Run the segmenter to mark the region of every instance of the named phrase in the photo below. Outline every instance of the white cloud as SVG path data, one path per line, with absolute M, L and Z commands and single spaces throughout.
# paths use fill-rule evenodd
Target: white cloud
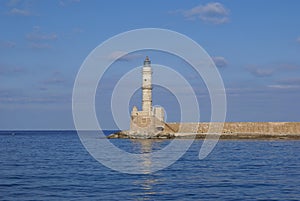
M 78 3 L 81 1 L 79 0 L 60 0 L 59 3 L 59 5 L 63 7 L 73 3 Z
M 57 71 L 55 72 L 53 72 L 50 77 L 49 77 L 41 82 L 44 85 L 59 85 L 64 84 L 66 83 L 66 79 L 64 77 L 61 72 Z
M 287 72 L 291 73 L 295 73 L 299 72 L 300 68 L 300 65 L 296 63 L 278 62 L 269 64 L 261 65 L 252 65 L 245 68 L 248 72 L 257 77 L 267 77 L 271 76 L 275 74 L 282 73 L 287 73 Z M 282 80 L 282 82 L 284 81 L 285 83 L 285 80 Z
M 300 78 L 298 77 L 289 77 L 287 78 L 281 79 L 274 82 L 276 83 L 269 85 L 268 86 L 268 87 L 278 89 L 300 89 Z
M 257 67 L 250 67 L 246 69 L 253 75 L 257 77 L 268 77 L 273 75 L 274 71 L 274 69 L 259 68 Z
M 32 32 L 27 34 L 26 37 L 26 39 L 30 41 L 29 46 L 32 49 L 49 49 L 52 47 L 49 43 L 49 41 L 57 40 L 58 39 L 58 35 L 55 33 L 44 33 L 40 31 L 40 27 L 39 26 L 35 26 L 34 28 L 33 26 L 33 30 Z
M 268 87 L 278 89 L 295 89 L 300 88 L 300 86 L 294 85 L 283 85 L 277 84 L 275 85 L 268 85 Z
M 7 15 L 16 16 L 35 16 L 34 12 L 33 14 L 30 8 L 32 8 L 33 4 L 33 1 L 17 0 L 7 0 L 6 6 L 8 10 L 6 12 Z
M 133 53 L 129 53 L 129 54 L 123 51 L 116 51 L 114 52 L 113 52 L 109 55 L 107 57 L 108 60 L 115 61 L 124 61 L 128 62 L 135 59 L 143 57 L 142 56 L 141 54 Z M 123 55 L 125 56 L 122 56 Z
M 32 32 L 26 35 L 26 37 L 27 39 L 32 41 L 41 40 L 54 40 L 58 39 L 58 35 L 55 33 L 43 33 L 40 31 L 40 27 L 36 26 Z
M 35 41 L 36 40 L 54 40 L 58 39 L 58 35 L 55 33 L 46 34 L 36 33 L 29 33 L 31 34 L 27 34 L 26 38 L 29 40 Z
M 221 24 L 225 23 L 229 21 L 229 10 L 222 5 L 223 4 L 216 2 L 212 2 L 214 3 L 208 3 L 205 5 L 200 5 L 188 10 L 184 11 L 183 10 L 183 15 L 188 19 L 193 19 L 198 18 L 204 22 L 216 24 Z
M 29 47 L 32 49 L 49 49 L 53 47 L 47 43 L 39 43 L 33 42 L 29 44 Z
M 219 56 L 216 56 L 212 58 L 216 66 L 220 68 L 222 67 L 226 67 L 228 64 L 227 60 L 223 57 Z
M 10 15 L 14 15 L 18 16 L 16 15 L 23 16 L 29 16 L 33 14 L 29 11 L 24 9 L 12 8 L 9 12 Z
M 300 43 L 300 36 L 299 36 L 296 41 L 299 43 Z

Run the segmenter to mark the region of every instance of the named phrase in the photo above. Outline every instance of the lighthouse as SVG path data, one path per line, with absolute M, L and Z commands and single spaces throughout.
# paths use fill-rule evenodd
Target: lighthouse
M 152 111 L 152 76 L 151 61 L 150 61 L 148 56 L 147 56 L 144 62 L 143 68 L 142 71 L 142 110 L 150 116 Z
M 138 107 L 134 106 L 131 112 L 130 133 L 129 131 L 131 137 L 142 138 L 150 138 L 163 131 L 164 127 L 164 109 L 161 107 L 153 107 L 152 102 L 152 72 L 151 61 L 147 55 L 143 63 L 142 72 L 142 87 L 141 85 L 142 93 L 142 110 L 138 112 Z

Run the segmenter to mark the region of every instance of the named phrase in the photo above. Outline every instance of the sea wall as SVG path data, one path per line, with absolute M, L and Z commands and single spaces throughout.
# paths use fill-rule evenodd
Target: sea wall
M 265 134 L 300 134 L 300 122 L 225 122 L 222 132 L 224 134 L 232 134 L 237 133 L 242 134 L 242 133 Z M 165 123 L 164 133 L 175 133 L 179 132 L 184 133 L 199 133 L 199 134 L 208 132 L 209 126 L 220 126 L 220 123 L 212 123 L 203 122 L 199 123 Z

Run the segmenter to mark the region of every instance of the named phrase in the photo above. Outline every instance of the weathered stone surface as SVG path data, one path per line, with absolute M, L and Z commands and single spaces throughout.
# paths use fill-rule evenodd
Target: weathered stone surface
M 114 133 L 110 135 L 107 137 L 108 139 L 121 138 L 129 138 L 129 137 L 126 131 L 120 131 L 115 133 Z
M 140 112 L 136 106 L 133 107 L 131 112 L 130 131 L 128 134 L 131 138 L 137 138 L 144 139 L 153 138 L 164 129 L 164 110 L 162 107 L 152 106 L 152 73 L 151 62 L 147 55 L 142 70 L 142 109 Z
M 300 140 L 300 122 L 225 122 L 224 125 L 223 130 L 220 136 L 220 139 L 295 139 Z M 153 136 L 145 137 L 144 134 L 140 136 L 136 134 L 132 135 L 127 131 L 121 131 L 117 133 L 111 135 L 107 138 L 141 138 L 162 139 L 185 138 L 189 138 L 204 139 L 208 135 L 212 136 L 217 134 L 208 133 L 209 126 L 215 126 L 220 123 L 166 123 L 164 131 Z M 184 132 L 178 132 L 180 125 L 184 127 Z M 197 132 L 188 129 L 194 129 L 196 124 L 198 124 L 198 128 Z
M 222 135 L 237 133 L 241 134 L 243 133 L 248 134 L 246 133 L 257 134 L 300 134 L 300 122 L 225 122 L 223 128 Z M 200 123 L 166 123 L 164 132 L 173 132 L 175 133 L 179 131 L 179 126 L 185 125 L 184 126 L 186 131 L 188 127 L 193 128 L 198 125 L 198 129 L 196 133 L 207 133 L 208 131 L 209 126 L 213 126 L 220 123 L 212 123 L 202 122 Z

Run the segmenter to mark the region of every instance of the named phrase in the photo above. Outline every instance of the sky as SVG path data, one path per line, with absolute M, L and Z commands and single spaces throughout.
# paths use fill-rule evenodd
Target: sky
M 1 0 L 0 8 L 0 130 L 37 129 L 74 129 L 72 113 L 72 93 L 74 81 L 82 63 L 92 50 L 109 38 L 126 31 L 143 28 L 155 28 L 168 29 L 186 35 L 201 45 L 213 59 L 224 82 L 227 98 L 227 112 L 226 121 L 300 121 L 299 105 L 300 99 L 300 2 L 293 0 L 281 1 L 277 0 L 267 1 L 256 0 L 246 1 L 193 1 L 165 0 L 142 1 L 50 0 L 39 1 L 35 0 Z M 133 53 L 114 62 L 100 83 L 97 91 L 96 100 L 97 116 L 104 129 L 117 129 L 110 111 L 110 97 L 113 86 L 121 76 L 131 69 L 141 65 L 147 54 L 153 63 L 166 65 L 183 74 L 191 83 L 196 92 L 201 113 L 201 121 L 210 121 L 210 105 L 209 96 L 200 77 L 195 78 L 188 65 L 180 59 L 162 52 L 152 51 L 142 51 Z M 167 121 L 178 121 L 178 104 L 170 92 L 157 86 L 153 93 L 153 103 L 164 106 L 167 112 Z M 140 91 L 136 91 L 130 102 L 129 112 L 131 105 L 140 106 Z M 118 52 L 112 52 L 106 59 L 112 59 L 118 56 Z

